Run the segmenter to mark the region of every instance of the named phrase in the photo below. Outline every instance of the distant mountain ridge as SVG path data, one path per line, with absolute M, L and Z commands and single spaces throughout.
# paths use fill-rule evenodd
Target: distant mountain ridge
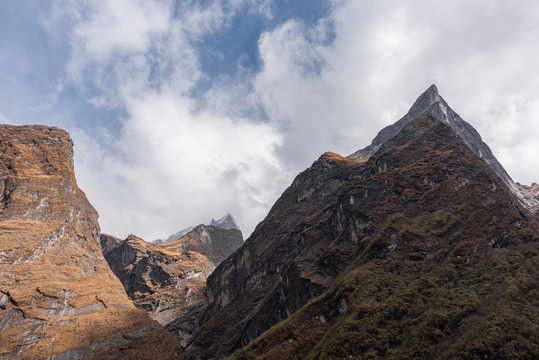
M 211 225 L 199 225 L 178 239 L 167 244 L 152 244 L 132 235 L 123 240 L 101 233 L 100 240 L 104 256 L 113 272 L 118 277 L 129 297 L 139 309 L 143 310 L 153 319 L 157 321 L 176 336 L 182 347 L 186 347 L 198 326 L 198 316 L 208 307 L 205 295 L 207 276 L 228 256 L 244 244 L 241 231 L 237 229 L 228 229 Z M 221 219 L 224 226 L 231 226 L 230 216 Z
M 227 214 L 218 220 L 213 219 L 207 224 L 204 225 L 209 225 L 225 229 L 233 229 L 240 230 L 240 228 L 235 221 L 231 214 Z M 172 242 L 177 240 L 195 228 L 195 226 L 191 226 L 170 235 L 167 239 L 158 239 L 151 242 L 156 245 L 160 244 L 164 244 Z

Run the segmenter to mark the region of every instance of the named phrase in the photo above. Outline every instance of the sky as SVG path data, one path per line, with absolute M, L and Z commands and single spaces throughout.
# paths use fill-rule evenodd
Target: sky
M 539 4 L 534 0 L 497 1 L 487 0 L 466 1 L 306 0 L 184 0 L 92 0 L 3 0 L 0 4 L 0 123 L 40 124 L 64 128 L 75 142 L 75 169 L 78 183 L 99 213 L 102 232 L 123 238 L 133 233 L 147 240 L 163 238 L 179 230 L 231 213 L 247 238 L 295 176 L 328 150 L 347 156 L 369 144 L 379 130 L 403 116 L 417 97 L 433 83 L 451 107 L 476 129 L 514 180 L 526 184 L 539 181 Z

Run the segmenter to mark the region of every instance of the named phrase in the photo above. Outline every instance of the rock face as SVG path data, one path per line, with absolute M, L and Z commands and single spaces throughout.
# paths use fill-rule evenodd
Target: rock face
M 121 284 L 111 271 L 101 253 L 97 213 L 77 186 L 73 170 L 72 142 L 67 133 L 59 129 L 40 126 L 21 126 L 0 125 L 0 358 L 21 359 L 53 358 L 60 359 L 147 359 L 180 359 L 180 347 L 176 340 L 158 324 L 133 305 L 124 292 Z
M 538 220 L 524 207 L 507 184 L 509 178 L 493 157 L 484 160 L 475 153 L 489 154 L 476 131 L 458 117 L 439 96 L 432 86 L 413 106 L 407 117 L 381 132 L 369 147 L 347 158 L 331 153 L 324 154 L 308 169 L 298 175 L 243 246 L 219 265 L 207 281 L 209 306 L 202 318 L 203 324 L 185 353 L 187 359 L 222 358 L 250 342 L 273 325 L 288 317 L 309 301 L 333 287 L 336 281 L 358 266 L 367 266 L 374 279 L 409 274 L 408 282 L 418 281 L 424 263 L 431 271 L 437 262 L 449 262 L 451 282 L 460 272 L 485 258 L 493 249 L 524 245 L 538 241 Z M 237 355 L 237 359 L 264 358 L 305 358 L 315 345 L 322 348 L 328 327 L 322 327 L 330 313 L 338 321 L 336 314 L 346 314 L 353 292 L 348 298 L 332 292 L 332 302 L 321 302 L 321 307 L 303 315 L 294 328 L 278 326 L 267 333 L 279 335 L 278 339 L 265 337 Z M 346 351 L 356 340 L 352 337 L 338 345 L 346 348 L 338 356 L 326 357 L 316 351 L 311 358 L 363 358 L 369 354 L 384 357 L 388 352 L 372 352 L 367 343 L 362 350 Z M 354 290 L 361 291 L 362 285 L 391 290 L 393 283 L 353 278 Z M 402 310 L 389 308 L 394 320 L 404 315 L 413 319 L 415 315 Z M 416 311 L 428 311 L 430 297 L 424 296 L 422 306 L 414 307 Z M 354 314 L 366 324 L 375 311 Z M 539 261 L 538 253 L 532 251 L 534 261 Z M 440 283 L 450 280 L 438 274 Z M 467 315 L 481 310 L 476 305 Z M 444 306 L 445 297 L 435 298 Z M 369 327 L 372 336 L 376 337 L 375 329 Z M 538 313 L 539 305 L 532 310 Z
M 145 311 L 151 318 L 156 320 L 176 335 L 183 347 L 187 346 L 199 324 L 198 317 L 207 307 L 205 292 L 207 278 L 219 263 L 243 244 L 241 231 L 234 229 L 227 229 L 206 225 L 199 225 L 176 241 L 161 245 L 152 244 L 131 235 L 124 241 L 108 235 L 101 234 L 101 243 L 104 255 L 113 271 L 122 283 L 127 293 L 137 307 Z
M 521 183 L 516 183 L 517 186 L 522 196 L 526 200 L 529 205 L 530 211 L 532 211 L 535 215 L 539 217 L 539 184 L 533 182 L 530 186 L 519 184 Z
M 226 214 L 225 216 L 217 220 L 213 219 L 212 219 L 208 225 L 209 225 L 225 229 L 235 229 L 240 230 L 239 226 L 236 223 L 231 214 Z

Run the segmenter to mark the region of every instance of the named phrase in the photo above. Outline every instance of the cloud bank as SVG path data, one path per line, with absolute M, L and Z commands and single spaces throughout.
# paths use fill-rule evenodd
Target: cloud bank
M 93 108 L 118 111 L 117 127 L 103 125 L 92 135 L 80 125 L 68 125 L 76 142 L 76 166 L 80 184 L 98 210 L 103 231 L 122 237 L 131 232 L 150 240 L 231 212 L 248 235 L 294 176 L 327 150 L 347 155 L 367 145 L 379 129 L 401 118 L 418 95 L 434 82 L 448 103 L 478 130 L 514 180 L 526 183 L 539 180 L 539 97 L 539 50 L 535 35 L 539 33 L 539 3 L 522 0 L 508 4 L 483 0 L 472 3 L 459 0 L 448 3 L 417 1 L 398 3 L 387 1 L 333 1 L 329 12 L 313 22 L 291 17 L 275 24 L 278 15 L 276 3 L 243 0 L 190 2 L 120 0 L 122 1 L 57 2 L 54 10 L 71 18 L 70 53 L 64 80 L 76 88 Z M 220 56 L 219 50 L 206 46 L 205 40 L 231 31 L 242 18 L 275 21 L 255 38 L 259 63 L 247 64 L 239 57 L 232 72 L 209 76 L 201 61 L 206 55 Z

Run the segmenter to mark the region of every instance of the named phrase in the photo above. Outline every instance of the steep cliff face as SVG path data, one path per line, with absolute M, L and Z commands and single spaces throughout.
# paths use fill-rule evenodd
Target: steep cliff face
M 180 357 L 180 348 L 175 339 L 156 322 L 150 319 L 128 299 L 120 283 L 110 270 L 101 253 L 97 213 L 77 186 L 73 170 L 72 142 L 67 133 L 59 129 L 40 126 L 21 126 L 0 125 L 0 357 L 12 359 L 62 358 L 77 359 L 107 358 L 114 359 L 150 358 L 171 359 Z
M 503 181 L 506 185 L 517 197 L 521 203 L 531 211 L 535 209 L 539 208 L 539 200 L 525 196 L 504 169 L 495 157 L 489 147 L 482 140 L 480 135 L 470 124 L 465 121 L 454 111 L 449 106 L 443 98 L 439 95 L 436 85 L 431 85 L 416 101 L 405 116 L 393 124 L 386 127 L 379 132 L 370 145 L 348 156 L 348 158 L 361 162 L 365 161 L 380 148 L 380 146 L 401 130 L 409 122 L 421 115 L 428 114 L 432 114 L 440 121 L 450 126 L 457 136 L 480 158 L 489 164 L 491 168 Z
M 453 113 L 444 102 L 444 110 L 427 111 L 420 107 L 433 105 L 428 101 L 418 101 L 412 109 L 418 116 L 406 120 L 396 131 L 378 142 L 356 160 L 329 153 L 324 154 L 308 169 L 299 175 L 276 203 L 264 221 L 259 224 L 245 245 L 224 261 L 208 279 L 209 306 L 202 320 L 204 324 L 185 354 L 186 358 L 221 358 L 250 342 L 271 326 L 288 317 L 310 300 L 321 294 L 357 265 L 367 263 L 375 267 L 390 257 L 392 261 L 375 270 L 392 274 L 405 274 L 416 271 L 416 264 L 447 256 L 455 269 L 465 268 L 492 249 L 534 241 L 537 233 L 537 221 L 519 201 L 500 176 L 468 146 L 465 139 L 475 137 L 475 129 L 468 134 L 466 126 L 456 130 L 448 124 L 447 115 Z M 332 309 L 337 312 L 346 312 L 346 298 L 344 303 Z M 315 343 L 301 342 L 306 352 Z M 260 347 L 269 353 L 275 342 Z M 302 331 L 311 326 L 316 328 L 312 323 L 303 323 Z M 439 97 L 431 91 L 422 96 Z M 242 353 L 247 358 L 255 353 Z M 287 352 L 289 357 L 300 353 Z M 317 329 L 322 337 L 324 329 Z M 312 318 L 315 323 L 323 318 Z
M 356 238 L 357 247 L 349 265 L 323 294 L 311 301 L 290 317 L 232 355 L 230 359 L 263 359 L 286 358 L 309 359 L 342 359 L 479 358 L 499 359 L 536 358 L 539 344 L 537 325 L 539 310 L 536 283 L 539 272 L 539 222 L 518 200 L 486 163 L 476 157 L 449 127 L 427 115 L 411 121 L 395 136 L 382 145 L 368 162 L 364 179 L 344 190 L 336 208 L 344 210 L 342 238 Z M 356 219 L 371 219 L 355 234 L 346 227 L 358 229 Z M 374 191 L 366 192 L 365 182 L 378 184 Z
M 176 241 L 161 245 L 152 244 L 132 235 L 124 241 L 108 235 L 101 234 L 101 243 L 104 255 L 113 271 L 122 283 L 127 293 L 137 307 L 145 311 L 150 317 L 166 327 L 177 337 L 183 347 L 187 346 L 199 324 L 198 319 L 207 306 L 205 292 L 207 278 L 219 263 L 243 244 L 242 234 L 239 230 L 218 228 L 213 226 L 199 225 Z

